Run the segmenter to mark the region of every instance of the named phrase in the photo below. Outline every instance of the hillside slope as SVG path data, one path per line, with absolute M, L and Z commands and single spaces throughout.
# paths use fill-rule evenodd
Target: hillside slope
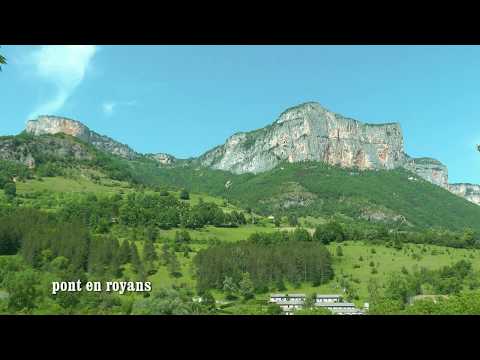
M 194 191 L 199 191 L 225 197 L 234 202 L 254 209 L 265 215 L 276 213 L 294 213 L 298 215 L 326 216 L 340 213 L 358 219 L 392 222 L 417 227 L 429 227 L 433 226 L 454 229 L 469 227 L 480 230 L 480 207 L 461 198 L 440 187 L 434 185 L 404 169 L 385 171 L 357 171 L 350 169 L 343 169 L 316 162 L 306 162 L 291 164 L 281 164 L 274 169 L 257 175 L 249 174 L 236 175 L 228 172 L 200 167 L 188 166 L 173 168 L 158 168 L 149 172 L 150 181 L 180 187 L 186 187 Z M 137 166 L 137 174 L 142 172 L 141 166 Z

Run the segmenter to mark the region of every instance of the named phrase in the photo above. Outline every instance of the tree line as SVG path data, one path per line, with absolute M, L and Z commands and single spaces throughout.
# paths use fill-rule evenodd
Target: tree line
M 242 282 L 247 283 L 251 281 L 254 291 L 263 292 L 274 286 L 280 290 L 285 288 L 284 281 L 299 285 L 303 282 L 311 282 L 315 287 L 333 278 L 333 271 L 329 252 L 322 244 L 305 241 L 297 241 L 290 239 L 278 242 L 270 241 L 270 236 L 266 234 L 256 234 L 252 240 L 233 243 L 221 243 L 199 251 L 193 260 L 196 271 L 197 283 L 199 292 L 213 288 L 224 290 L 228 293 L 233 293 L 242 288 Z M 264 236 L 267 241 L 260 240 Z

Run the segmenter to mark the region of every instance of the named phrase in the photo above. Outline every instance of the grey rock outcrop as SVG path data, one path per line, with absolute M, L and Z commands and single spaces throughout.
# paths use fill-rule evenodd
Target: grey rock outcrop
M 402 132 L 399 123 L 381 124 L 365 124 L 353 119 L 343 117 L 324 108 L 318 103 L 309 102 L 286 110 L 274 123 L 262 129 L 250 132 L 236 134 L 230 137 L 225 144 L 217 147 L 201 156 L 199 160 L 202 165 L 217 169 L 231 171 L 238 174 L 247 172 L 258 173 L 272 169 L 282 161 L 297 162 L 309 160 L 322 162 L 343 167 L 357 167 L 361 169 L 393 169 L 403 164 L 405 160 Z
M 477 185 L 448 184 L 448 168 L 435 158 L 412 158 L 405 153 L 402 132 L 399 123 L 373 124 L 363 123 L 332 112 L 313 102 L 309 102 L 288 109 L 280 115 L 278 119 L 269 126 L 255 131 L 238 133 L 228 138 L 225 144 L 218 146 L 204 154 L 198 159 L 202 165 L 239 174 L 248 172 L 258 173 L 272 169 L 283 161 L 294 163 L 308 160 L 319 161 L 343 167 L 355 167 L 361 169 L 393 169 L 402 167 L 416 174 L 423 179 L 476 203 L 480 204 Z
M 62 117 L 52 116 L 40 116 L 36 119 L 27 121 L 26 132 L 33 135 L 52 134 L 62 133 L 76 137 L 83 141 L 91 144 L 101 150 L 123 158 L 131 160 L 139 157 L 139 155 L 127 145 L 118 142 L 106 136 L 102 135 L 90 130 L 87 126 L 78 121 Z
M 431 158 L 408 158 L 406 162 L 403 167 L 415 173 L 419 176 L 428 181 L 434 184 L 442 187 L 448 190 L 448 170 L 446 166 L 439 161 L 435 159 Z
M 176 158 L 173 156 L 169 154 L 163 153 L 158 153 L 156 154 L 147 154 L 146 157 L 147 157 L 158 162 L 159 163 L 165 165 L 172 165 L 176 162 Z
M 480 185 L 464 183 L 457 183 L 453 184 L 449 184 L 448 189 L 453 193 L 468 200 L 469 201 L 478 205 L 480 205 Z

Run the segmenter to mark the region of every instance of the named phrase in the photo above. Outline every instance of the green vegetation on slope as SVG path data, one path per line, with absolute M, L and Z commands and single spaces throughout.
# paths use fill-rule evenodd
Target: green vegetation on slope
M 360 171 L 352 169 L 343 169 L 315 162 L 307 162 L 292 164 L 283 164 L 270 171 L 254 175 L 250 174 L 236 175 L 222 171 L 190 166 L 150 169 L 149 176 L 151 181 L 178 187 L 184 187 L 196 192 L 204 192 L 227 198 L 231 202 L 243 207 L 249 207 L 264 215 L 294 213 L 300 216 L 310 215 L 316 217 L 329 216 L 339 213 L 355 219 L 364 218 L 376 219 L 380 221 L 401 223 L 416 227 L 440 227 L 460 230 L 468 226 L 480 231 L 480 207 L 452 194 L 446 190 L 420 179 L 413 181 L 408 179 L 413 175 L 406 170 L 400 169 L 389 171 Z

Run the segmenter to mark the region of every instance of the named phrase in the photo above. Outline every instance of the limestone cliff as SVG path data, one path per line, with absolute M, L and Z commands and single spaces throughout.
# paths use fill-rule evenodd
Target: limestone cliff
M 403 166 L 407 169 L 415 173 L 424 179 L 434 184 L 442 187 L 448 190 L 448 170 L 446 166 L 439 161 L 435 159 L 429 158 L 411 158 L 407 157 L 407 160 Z
M 453 193 L 464 198 L 473 203 L 480 205 L 480 185 L 471 184 L 465 183 L 457 183 L 453 184 L 449 184 L 448 189 Z
M 90 144 L 103 151 L 131 160 L 136 158 L 140 155 L 126 145 L 118 142 L 106 136 L 102 135 L 90 130 L 87 126 L 78 121 L 66 118 L 54 116 L 40 116 L 35 120 L 27 121 L 26 132 L 33 135 L 52 134 L 62 133 L 76 137 Z
M 200 161 L 202 165 L 218 169 L 231 171 L 235 173 L 243 173 L 248 172 L 259 173 L 273 168 L 282 161 L 295 162 L 308 160 L 325 162 L 329 164 L 344 167 L 357 167 L 361 169 L 392 169 L 402 165 L 405 161 L 402 132 L 399 123 L 383 124 L 379 125 L 362 123 L 356 120 L 343 117 L 324 108 L 318 103 L 309 102 L 286 110 L 274 123 L 262 129 L 250 132 L 236 134 L 230 137 L 225 144 L 217 147 L 201 156 Z
M 278 119 L 269 126 L 255 131 L 238 133 L 227 139 L 226 143 L 207 152 L 199 158 L 200 164 L 217 169 L 231 171 L 238 174 L 247 172 L 258 173 L 272 169 L 282 161 L 297 162 L 308 160 L 319 161 L 343 167 L 356 167 L 360 169 L 391 169 L 402 167 L 430 182 L 478 204 L 478 188 L 473 185 L 467 186 L 455 184 L 448 185 L 448 168 L 438 160 L 430 158 L 412 158 L 405 153 L 402 132 L 399 123 L 375 124 L 368 124 L 336 114 L 313 102 L 309 102 L 288 109 L 280 115 Z
M 161 164 L 164 165 L 173 165 L 176 161 L 177 159 L 173 156 L 169 154 L 163 153 L 159 153 L 155 154 L 146 154 L 146 157 L 156 161 Z

